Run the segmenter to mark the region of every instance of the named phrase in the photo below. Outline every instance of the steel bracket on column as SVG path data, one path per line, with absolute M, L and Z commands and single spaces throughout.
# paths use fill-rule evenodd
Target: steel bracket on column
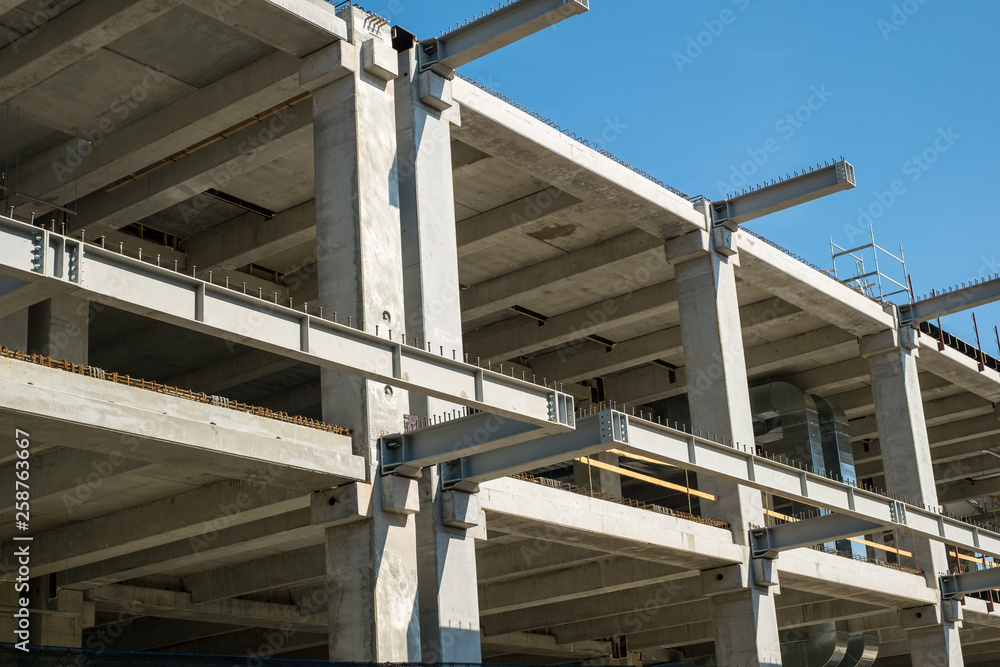
M 421 72 L 430 69 L 443 76 L 451 78 L 457 68 L 572 16 L 584 13 L 589 10 L 589 0 L 517 0 L 472 20 L 442 36 L 422 41 L 418 45 Z
M 405 433 L 386 435 L 379 438 L 382 474 L 396 474 L 414 478 L 419 477 L 423 468 L 458 458 L 505 447 L 575 427 L 575 416 L 573 398 L 564 392 L 552 391 L 548 397 L 548 414 L 552 427 L 540 426 L 488 413 L 479 413 L 453 419 Z
M 981 306 L 1000 300 L 1000 278 L 994 278 L 954 289 L 948 292 L 908 304 L 899 305 L 899 312 L 900 324 L 905 325 L 916 326 L 923 322 Z
M 864 534 L 884 528 L 881 524 L 842 514 L 832 513 L 821 517 L 786 523 L 771 527 L 750 529 L 751 554 L 755 558 L 776 559 L 780 552 Z
M 710 203 L 714 226 L 724 226 L 735 231 L 741 223 L 828 195 L 837 192 L 855 187 L 854 167 L 844 159 L 822 167 L 810 168 L 794 176 L 756 187 L 725 200 Z
M 956 574 L 942 575 L 939 579 L 943 600 L 949 600 L 959 599 L 966 594 L 993 589 L 1000 589 L 1000 567 L 989 568 Z
M 628 417 L 623 413 L 612 410 L 606 410 L 580 419 L 575 431 L 560 433 L 502 448 L 457 458 L 442 464 L 442 488 L 475 492 L 482 482 L 604 451 L 619 445 L 628 445 Z

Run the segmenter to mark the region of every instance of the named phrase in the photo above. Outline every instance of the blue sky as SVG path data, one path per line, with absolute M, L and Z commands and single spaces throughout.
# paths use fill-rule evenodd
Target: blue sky
M 871 221 L 879 245 L 896 251 L 901 243 L 917 295 L 1000 270 L 997 223 L 990 211 L 978 211 L 995 193 L 1000 126 L 997 120 L 999 58 L 995 48 L 995 26 L 1000 20 L 1000 3 L 986 0 L 849 0 L 838 2 L 800 2 L 769 0 L 591 0 L 591 10 L 462 68 L 463 73 L 485 83 L 582 136 L 598 139 L 610 123 L 622 128 L 606 148 L 682 191 L 718 199 L 725 185 L 752 184 L 843 155 L 854 165 L 859 187 L 748 223 L 748 227 L 825 269 L 831 268 L 830 239 L 843 246 L 865 243 Z M 424 38 L 496 4 L 498 0 L 378 0 L 364 5 Z M 985 351 L 1000 355 L 992 328 L 1000 322 L 1000 305 L 976 309 Z M 947 318 L 943 328 L 974 343 L 970 314 L 966 312 Z

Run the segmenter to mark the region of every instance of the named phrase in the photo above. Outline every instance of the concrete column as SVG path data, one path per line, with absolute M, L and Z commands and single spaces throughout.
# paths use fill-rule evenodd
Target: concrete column
M 887 490 L 904 496 L 919 504 L 936 506 L 938 502 L 916 363 L 918 353 L 914 330 L 904 327 L 900 332 L 890 330 L 861 339 L 861 352 L 868 360 Z M 961 624 L 960 608 L 949 605 L 956 613 L 943 614 L 941 608 L 928 608 L 912 614 L 901 613 L 901 621 L 910 638 L 911 660 L 914 666 L 946 665 L 963 665 L 959 635 Z M 945 546 L 940 542 L 914 537 L 905 530 L 900 530 L 898 547 L 913 552 L 914 558 L 899 558 L 902 564 L 922 569 L 929 588 L 939 589 L 937 576 L 949 569 Z
M 463 355 L 451 150 L 451 123 L 459 121 L 459 110 L 451 95 L 451 81 L 429 71 L 418 73 L 415 47 L 398 53 L 399 76 L 395 82 L 399 188 L 406 334 L 409 340 L 419 339 L 421 346 L 460 360 Z M 478 526 L 478 497 L 459 492 L 443 492 L 438 469 L 426 468 L 420 481 L 420 511 L 417 517 L 420 625 L 423 662 L 481 663 L 478 594 L 474 536 L 469 527 Z M 453 411 L 459 406 L 411 393 L 410 413 L 424 417 Z M 469 516 L 455 516 L 464 510 Z
M 58 295 L 32 306 L 28 310 L 28 325 L 27 346 L 29 352 L 48 356 L 58 360 L 64 360 L 79 364 L 88 364 L 88 353 L 90 310 L 89 301 L 66 295 Z
M 12 350 L 27 351 L 28 323 L 28 318 L 29 310 L 26 308 L 16 313 L 0 318 L 0 345 L 5 346 Z
M 717 235 L 715 242 L 708 232 L 697 232 L 666 242 L 667 259 L 674 263 L 688 388 L 688 403 L 694 428 L 748 445 L 754 443 L 754 436 L 734 272 L 738 256 L 732 253 L 732 235 Z M 754 575 L 753 562 L 736 566 L 736 574 L 719 572 L 720 579 L 702 574 L 703 587 L 712 584 L 712 597 L 716 660 L 720 667 L 781 664 L 774 594 L 768 584 L 775 583 L 775 576 Z M 729 522 L 735 542 L 747 545 L 749 524 L 764 525 L 761 492 L 701 474 L 698 480 L 700 489 L 718 497 L 716 502 L 702 501 L 702 515 L 721 516 Z
M 394 86 L 398 60 L 389 43 L 388 28 L 377 28 L 363 11 L 347 4 L 337 14 L 346 21 L 349 40 L 337 42 L 303 59 L 299 82 L 313 90 L 319 295 L 328 318 L 337 310 L 339 321 L 374 332 L 374 326 L 399 331 L 404 316 L 396 162 Z M 420 638 L 417 597 L 416 523 L 408 497 L 416 504 L 416 484 L 412 480 L 379 476 L 377 439 L 382 432 L 400 432 L 408 402 L 406 392 L 384 385 L 325 370 L 321 379 L 324 420 L 352 428 L 355 453 L 366 459 L 373 488 L 372 519 L 327 530 L 327 587 L 329 594 L 329 658 L 338 661 L 419 662 Z
M 83 639 L 83 630 L 95 624 L 95 604 L 84 600 L 84 592 L 62 589 L 51 599 L 48 592 L 42 588 L 48 583 L 45 577 L 32 580 L 30 591 L 17 592 L 12 585 L 4 587 L 0 596 L 0 603 L 9 608 L 20 608 L 22 598 L 27 597 L 29 610 L 28 645 L 81 648 Z M 24 636 L 16 632 L 23 629 L 12 611 L 5 611 L 0 614 L 0 634 L 7 642 L 24 642 Z

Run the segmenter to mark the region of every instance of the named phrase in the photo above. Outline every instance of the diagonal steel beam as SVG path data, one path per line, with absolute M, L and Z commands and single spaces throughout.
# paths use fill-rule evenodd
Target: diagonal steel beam
M 550 396 L 550 410 L 554 427 L 538 426 L 486 413 L 479 413 L 433 425 L 407 433 L 384 436 L 380 439 L 382 474 L 394 473 L 400 475 L 418 478 L 423 468 L 459 458 L 508 447 L 527 440 L 533 440 L 574 426 L 575 418 L 572 398 L 566 394 L 554 391 Z
M 995 278 L 979 282 L 909 304 L 899 305 L 900 323 L 916 327 L 919 323 L 991 303 L 1000 300 L 1000 278 Z
M 818 518 L 792 522 L 770 527 L 750 529 L 751 552 L 753 557 L 773 559 L 777 557 L 779 552 L 865 534 L 882 528 L 882 524 L 843 514 L 829 514 Z
M 966 594 L 993 589 L 1000 588 L 1000 567 L 994 567 L 955 574 L 944 575 L 940 576 L 940 584 L 943 600 L 959 599 Z
M 576 457 L 597 453 L 628 442 L 627 417 L 622 413 L 610 409 L 579 419 L 574 431 L 529 440 L 510 446 L 477 453 L 448 461 L 442 467 L 442 479 L 444 487 L 472 492 L 476 492 L 480 483 L 512 474 L 569 460 Z
M 716 226 L 724 225 L 735 231 L 739 224 L 837 192 L 855 187 L 854 167 L 849 163 L 842 159 L 832 164 L 814 169 L 810 167 L 808 172 L 763 186 L 720 202 L 712 202 L 711 206 L 713 222 Z
M 420 42 L 420 71 L 431 69 L 443 76 L 451 77 L 455 69 L 568 18 L 589 11 L 589 0 L 518 0 L 480 17 L 442 36 Z

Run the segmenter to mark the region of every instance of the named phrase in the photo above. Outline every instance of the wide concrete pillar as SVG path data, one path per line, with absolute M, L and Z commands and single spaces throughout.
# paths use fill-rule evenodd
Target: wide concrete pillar
M 84 591 L 60 589 L 54 598 L 44 588 L 48 581 L 43 577 L 30 581 L 30 591 L 15 591 L 13 584 L 5 585 L 0 591 L 0 604 L 12 611 L 0 611 L 0 635 L 8 642 L 19 643 L 27 640 L 27 646 L 82 647 L 84 629 L 93 626 L 95 622 L 95 604 L 84 600 Z M 28 600 L 28 613 L 29 623 L 26 640 L 20 618 L 14 616 L 21 608 L 22 599 Z
M 729 235 L 695 232 L 666 242 L 666 256 L 674 265 L 678 296 L 682 340 L 688 384 L 688 400 L 694 430 L 751 445 L 754 436 L 734 272 L 738 259 L 731 244 L 736 241 Z M 780 648 L 774 598 L 770 584 L 776 583 L 774 574 L 763 575 L 761 569 L 755 577 L 753 563 L 747 562 L 729 570 L 701 576 L 707 594 L 711 594 L 717 664 L 721 667 L 744 667 L 752 665 L 781 665 Z M 702 515 L 721 516 L 730 524 L 735 542 L 747 544 L 750 524 L 764 525 L 761 492 L 705 475 L 699 475 L 699 489 L 717 496 L 716 502 L 702 501 Z
M 868 360 L 887 490 L 905 497 L 918 504 L 937 506 L 938 501 L 916 362 L 918 352 L 914 330 L 904 327 L 899 331 L 889 330 L 861 339 L 861 352 Z M 935 665 L 963 665 L 959 633 L 961 626 L 961 610 L 947 603 L 945 612 L 940 606 L 901 614 L 901 624 L 907 629 L 910 642 L 912 664 L 916 667 Z M 939 589 L 937 576 L 949 569 L 945 546 L 941 542 L 915 537 L 903 527 L 897 533 L 900 541 L 896 546 L 913 553 L 913 558 L 900 557 L 900 563 L 923 570 L 928 587 Z
M 399 331 L 404 317 L 397 178 L 394 91 L 397 62 L 386 27 L 378 28 L 361 9 L 346 5 L 337 14 L 346 21 L 349 40 L 337 42 L 303 59 L 299 81 L 313 91 L 316 191 L 318 283 L 320 299 L 328 318 L 336 311 L 339 321 L 373 332 L 376 324 L 384 336 L 389 328 Z M 324 420 L 352 428 L 355 454 L 365 457 L 374 500 L 371 519 L 327 530 L 327 563 L 329 602 L 329 658 L 335 661 L 419 662 L 420 638 L 417 598 L 416 509 L 416 484 L 412 480 L 379 476 L 377 439 L 382 432 L 399 432 L 408 406 L 407 393 L 385 385 L 325 370 L 321 377 Z
M 28 318 L 29 310 L 26 308 L 20 311 L 0 318 L 0 346 L 5 346 L 12 350 L 27 351 L 28 327 Z
M 395 82 L 396 126 L 399 155 L 398 170 L 406 333 L 409 340 L 446 357 L 463 359 L 463 351 L 451 151 L 451 124 L 459 122 L 459 109 L 451 97 L 451 81 L 432 72 L 418 72 L 415 49 L 401 42 L 398 63 L 400 75 Z M 478 497 L 467 493 L 442 491 L 438 467 L 425 469 L 420 480 L 420 511 L 417 517 L 420 625 L 423 662 L 480 663 L 481 649 L 474 530 L 479 524 Z M 423 417 L 452 412 L 460 406 L 411 393 L 410 413 Z
M 596 493 L 603 494 L 612 497 L 621 497 L 622 493 L 621 484 L 621 475 L 603 468 L 595 466 L 583 461 L 573 461 L 574 483 L 578 486 L 589 489 Z M 619 462 L 619 455 L 604 452 L 589 456 L 592 461 L 617 466 Z
M 64 360 L 79 364 L 88 364 L 90 305 L 87 300 L 67 295 L 58 295 L 29 307 L 28 312 L 27 346 L 29 352 L 48 356 L 57 360 Z

